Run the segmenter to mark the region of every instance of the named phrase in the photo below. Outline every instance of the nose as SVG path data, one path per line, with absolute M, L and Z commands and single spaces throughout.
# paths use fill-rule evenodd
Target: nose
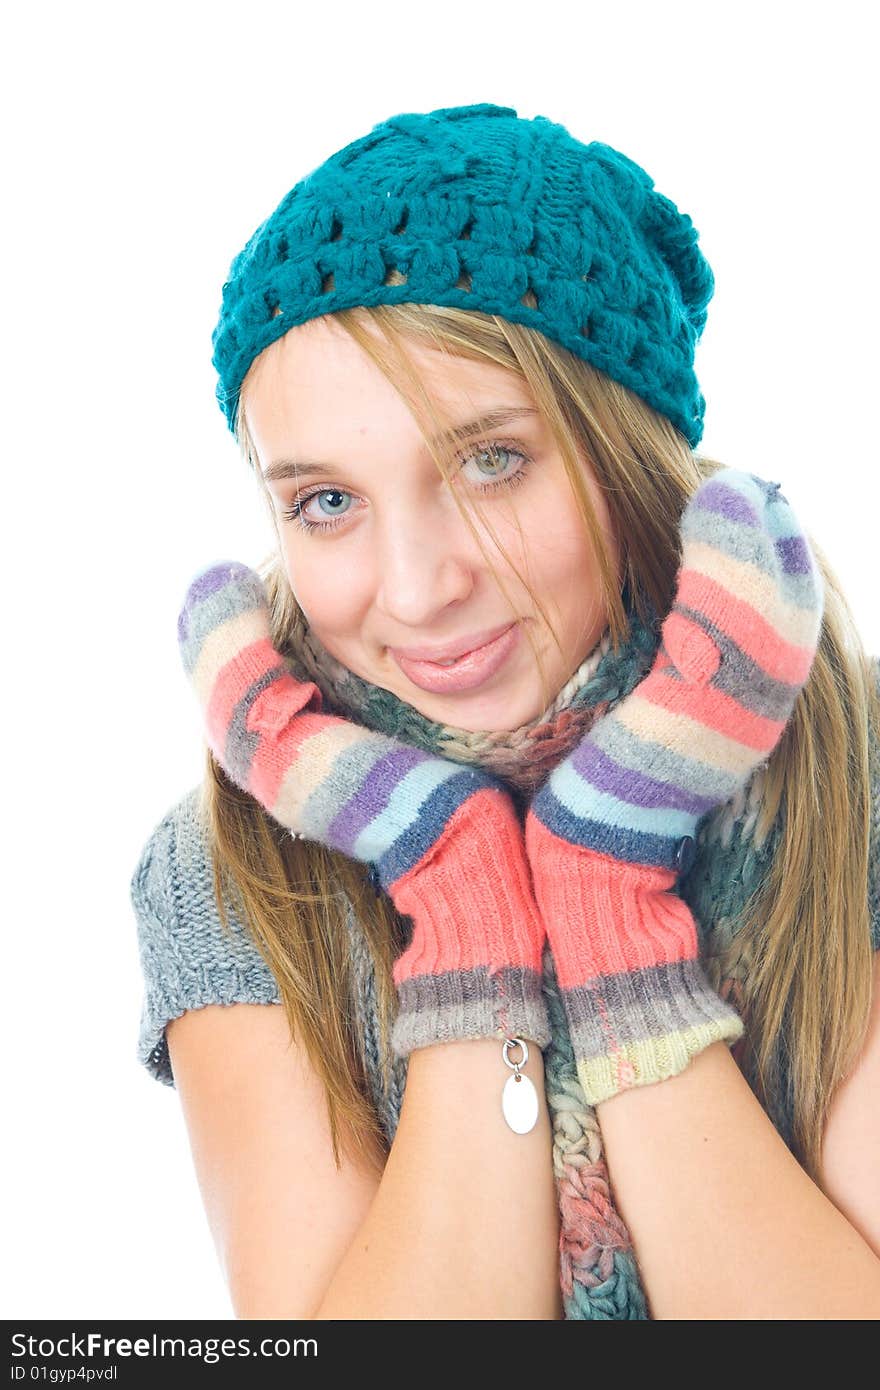
M 473 591 L 476 580 L 476 569 L 473 556 L 453 525 L 441 523 L 439 517 L 430 523 L 427 518 L 419 525 L 397 526 L 392 534 L 386 534 L 377 554 L 377 584 L 375 607 L 400 629 L 427 630 L 438 615 L 450 605 L 466 600 Z

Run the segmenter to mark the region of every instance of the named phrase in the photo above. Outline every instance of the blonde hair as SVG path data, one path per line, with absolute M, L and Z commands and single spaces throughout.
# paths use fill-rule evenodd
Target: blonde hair
M 743 909 L 725 948 L 707 964 L 715 987 L 746 960 L 742 1007 L 747 1026 L 742 1071 L 769 1114 L 782 1114 L 783 1062 L 792 1101 L 791 1150 L 812 1178 L 818 1180 L 824 1122 L 834 1091 L 851 1069 L 865 1038 L 871 1001 L 871 951 L 868 896 L 871 778 L 868 720 L 880 736 L 880 706 L 871 667 L 840 586 L 818 544 L 810 537 L 827 589 L 818 654 L 789 724 L 766 769 L 764 805 L 756 833 L 762 839 L 782 811 L 780 839 L 768 875 Z M 605 610 L 615 646 L 629 631 L 620 591 L 625 577 L 641 617 L 646 597 L 657 614 L 670 611 L 680 559 L 678 523 L 690 494 L 721 463 L 695 453 L 669 420 L 617 382 L 536 331 L 481 312 L 406 303 L 338 311 L 333 321 L 350 334 L 412 406 L 442 476 L 452 474 L 452 451 L 430 445 L 422 418 L 437 416 L 405 351 L 406 341 L 507 369 L 527 386 L 556 444 L 599 566 Z M 355 984 L 346 914 L 349 902 L 359 921 L 375 975 L 380 1052 L 386 1064 L 395 996 L 390 969 L 405 940 L 391 900 L 372 893 L 365 866 L 312 842 L 292 839 L 253 798 L 234 785 L 208 749 L 201 801 L 211 839 L 215 896 L 225 926 L 227 901 L 236 907 L 276 979 L 292 1037 L 305 1049 L 324 1084 L 335 1159 L 340 1164 L 340 1149 L 382 1165 L 388 1145 L 369 1093 L 367 1047 L 352 1004 Z M 279 547 L 260 568 L 269 597 L 273 643 L 290 652 L 304 619 L 287 582 Z M 587 456 L 604 495 L 620 548 L 620 570 L 611 563 L 586 485 L 579 451 Z M 244 398 L 260 358 L 245 379 L 236 426 L 237 439 L 277 521 L 248 430 Z M 379 338 L 364 331 L 365 322 L 380 330 Z

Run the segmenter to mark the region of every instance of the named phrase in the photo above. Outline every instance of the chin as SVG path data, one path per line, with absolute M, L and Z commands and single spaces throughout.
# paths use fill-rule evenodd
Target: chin
M 431 696 L 416 689 L 405 695 L 395 691 L 399 696 L 425 717 L 437 723 L 472 732 L 494 733 L 511 731 L 520 727 L 539 715 L 543 707 L 540 701 L 540 691 L 531 699 L 525 699 L 521 687 L 515 693 L 506 693 L 501 689 L 484 693 L 478 690 L 464 693 L 458 698 Z

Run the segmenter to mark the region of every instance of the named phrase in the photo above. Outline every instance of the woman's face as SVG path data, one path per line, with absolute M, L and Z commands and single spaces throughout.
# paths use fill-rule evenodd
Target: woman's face
M 446 356 L 412 343 L 406 344 L 442 419 L 457 427 L 495 411 L 512 414 L 459 443 L 457 468 L 449 484 L 441 477 L 407 405 L 363 351 L 332 319 L 315 319 L 291 330 L 260 359 L 243 397 L 248 426 L 276 513 L 288 582 L 315 635 L 334 657 L 364 680 L 391 691 L 429 719 L 466 730 L 497 731 L 517 728 L 542 713 L 540 676 L 524 629 L 529 628 L 548 675 L 552 698 L 595 645 L 605 625 L 595 557 L 587 540 L 560 456 L 523 386 L 503 368 Z M 453 487 L 465 504 L 477 502 L 511 561 L 510 568 L 476 513 L 473 522 L 513 602 L 506 600 L 452 496 Z M 593 503 L 617 561 L 607 506 L 586 462 L 582 460 Z M 452 667 L 407 660 L 461 652 L 477 642 L 484 645 Z M 561 655 L 518 574 L 529 579 L 560 639 Z

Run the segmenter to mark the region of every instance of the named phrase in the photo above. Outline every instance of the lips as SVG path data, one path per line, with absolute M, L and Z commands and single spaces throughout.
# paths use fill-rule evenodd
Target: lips
M 388 648 L 396 658 L 402 657 L 409 661 L 436 663 L 456 659 L 493 641 L 509 629 L 513 624 L 508 623 L 498 627 L 485 630 L 435 648 L 424 647 L 414 648 Z
M 515 622 L 499 630 L 479 646 L 465 650 L 452 665 L 438 664 L 440 660 L 414 660 L 393 649 L 389 649 L 403 672 L 414 685 L 431 693 L 454 693 L 473 689 L 484 684 L 499 670 L 518 645 L 520 634 L 520 622 Z

